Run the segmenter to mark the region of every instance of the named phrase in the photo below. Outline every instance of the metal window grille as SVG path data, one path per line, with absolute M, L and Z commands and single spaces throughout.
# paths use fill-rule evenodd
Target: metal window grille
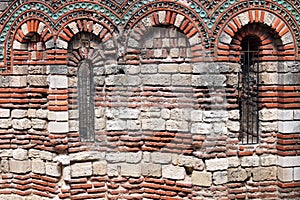
M 93 65 L 86 60 L 85 60 L 79 65 L 78 76 L 78 98 L 79 120 L 79 125 L 80 137 L 82 141 L 94 141 L 94 92 L 93 75 L 93 71 L 91 67 Z
M 259 53 L 258 48 L 249 48 L 249 42 L 254 42 L 248 39 L 248 46 L 247 50 L 242 52 L 241 63 L 241 70 L 239 74 L 239 86 L 238 84 L 239 92 L 239 100 L 240 122 L 240 131 L 239 138 L 242 144 L 253 144 L 258 143 L 259 139 L 259 117 L 258 113 L 259 105 Z

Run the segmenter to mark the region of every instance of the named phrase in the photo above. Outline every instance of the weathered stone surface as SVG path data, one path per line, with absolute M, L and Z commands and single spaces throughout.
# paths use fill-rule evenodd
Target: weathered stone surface
M 267 166 L 276 165 L 277 163 L 277 156 L 273 155 L 268 155 L 266 156 L 262 156 L 261 159 L 261 165 L 263 166 Z
M 294 181 L 299 181 L 300 179 L 300 167 L 296 167 L 295 169 L 294 167 L 294 173 L 293 177 Z
M 0 128 L 6 129 L 11 127 L 12 125 L 12 123 L 10 119 L 0 119 Z
M 104 152 L 92 151 L 89 151 L 85 152 L 81 152 L 70 154 L 70 161 L 74 162 L 75 161 L 83 162 L 84 161 L 88 161 L 103 160 L 105 158 L 105 154 Z M 111 157 L 108 157 L 108 161 L 109 159 Z M 108 155 L 110 155 L 109 153 Z
M 137 152 L 139 153 L 126 153 L 125 155 L 127 164 L 128 163 L 139 163 L 141 161 L 142 157 L 142 152 Z
M 279 122 L 278 123 L 278 128 L 279 132 L 284 133 L 299 133 L 300 131 L 300 125 L 299 121 L 281 121 Z
M 189 156 L 185 156 L 182 155 L 178 156 L 177 161 L 177 162 L 179 166 L 192 167 L 194 169 L 199 170 L 203 170 L 204 168 L 204 163 L 201 159 L 195 158 Z
M 149 75 L 142 75 L 141 78 L 143 84 L 146 85 L 156 85 L 167 86 L 171 85 L 171 75 L 169 74 L 153 74 Z
M 111 163 L 125 162 L 126 159 L 125 154 L 126 153 L 107 153 L 106 156 L 106 160 Z
M 213 75 L 209 74 L 211 75 L 193 75 L 192 78 L 192 85 L 195 86 L 224 86 L 224 84 L 226 80 L 226 76 L 224 75 Z
M 124 120 L 120 120 L 117 119 L 113 120 L 107 120 L 107 122 L 106 127 L 108 131 L 118 131 L 125 130 L 127 126 L 126 123 L 126 121 Z
M 55 157 L 54 157 L 53 161 L 56 162 L 57 162 L 63 165 L 70 165 L 70 156 L 68 155 L 59 155 Z
M 54 89 L 60 89 L 67 88 L 68 86 L 68 80 L 66 76 L 65 76 L 53 75 L 55 76 L 50 76 L 50 87 Z
M 277 170 L 277 176 L 279 180 L 285 182 L 289 182 L 293 181 L 293 168 L 286 168 L 278 167 Z
M 184 167 L 181 167 L 169 165 L 163 165 L 162 168 L 162 175 L 165 179 L 166 178 L 177 180 L 182 180 L 184 179 L 186 174 L 185 171 Z
M 237 157 L 229 157 L 227 158 L 228 162 L 228 167 L 238 167 L 240 164 L 240 159 Z
M 193 123 L 191 127 L 191 133 L 196 134 L 210 134 L 214 131 L 213 130 L 212 124 L 206 123 Z
M 228 181 L 231 182 L 240 182 L 245 181 L 248 177 L 247 171 L 245 169 L 239 168 L 231 168 L 227 170 Z
M 32 158 L 40 158 L 44 160 L 47 160 L 52 161 L 54 156 L 53 156 L 54 154 L 50 152 L 47 151 L 43 151 L 34 149 L 30 149 L 29 152 L 29 157 Z
M 7 109 L 0 108 L 0 118 L 6 118 L 10 117 L 10 111 L 11 110 Z
M 220 158 L 216 159 L 210 159 L 205 161 L 206 167 L 207 170 L 210 171 L 224 170 L 228 168 L 228 162 L 227 158 Z
M 212 174 L 208 172 L 205 172 L 193 171 L 192 176 L 192 183 L 195 185 L 207 187 L 211 186 L 212 182 Z
M 52 176 L 56 177 L 60 177 L 61 175 L 61 168 L 60 164 L 56 162 L 56 163 L 51 162 L 47 162 L 45 166 L 46 166 L 46 174 Z
M 30 160 L 18 161 L 20 160 L 9 160 L 9 166 L 10 172 L 17 173 L 26 173 L 31 171 L 31 164 Z
M 42 130 L 47 128 L 47 122 L 46 120 L 36 119 L 32 119 L 31 121 L 32 127 L 33 129 Z
M 9 161 L 7 160 L 2 159 L 0 163 L 0 171 L 2 171 L 4 173 L 9 173 L 10 172 L 9 169 Z
M 107 175 L 110 177 L 118 176 L 120 172 L 121 168 L 120 170 L 121 167 L 119 165 L 115 164 L 108 164 L 107 167 Z
M 71 165 L 71 175 L 72 179 L 74 177 L 78 177 L 91 176 L 93 171 L 92 170 L 92 163 L 90 162 L 85 162 L 81 163 L 75 163 Z
M 48 79 L 46 78 L 49 78 L 45 75 L 30 75 L 27 77 L 27 81 L 30 86 L 47 86 L 48 84 Z
M 224 184 L 228 182 L 227 173 L 227 171 L 216 171 L 218 172 L 214 172 L 213 175 L 213 183 L 217 185 Z
M 158 65 L 158 73 L 177 73 L 178 71 L 178 64 L 162 64 Z
M 253 177 L 253 181 L 265 181 L 276 180 L 276 167 L 257 167 L 259 168 L 254 168 L 252 171 Z
M 121 176 L 136 177 L 140 177 L 141 175 L 141 165 L 139 164 L 121 164 Z
M 194 121 L 199 122 L 203 120 L 203 115 L 202 110 L 193 110 L 191 113 L 191 120 Z
M 34 173 L 41 174 L 45 174 L 46 172 L 45 164 L 44 161 L 43 161 L 40 159 L 33 159 L 31 163 L 32 165 L 32 172 Z
M 12 109 L 11 116 L 13 118 L 22 118 L 27 117 L 27 110 L 15 109 L 13 111 Z
M 149 130 L 158 131 L 165 130 L 165 120 L 161 119 L 156 119 L 152 118 L 154 119 L 142 119 L 142 129 L 145 130 Z
M 189 125 L 187 121 L 181 121 L 171 120 L 167 120 L 166 123 L 166 130 L 171 131 L 188 131 L 189 127 Z
M 49 111 L 47 118 L 48 116 L 48 120 L 55 121 L 67 121 L 69 117 L 69 113 L 66 111 L 61 111 L 57 112 Z
M 257 156 L 246 156 L 248 157 L 243 157 L 241 161 L 241 166 L 245 167 L 249 167 L 258 166 L 259 164 L 259 157 Z
M 13 119 L 12 121 L 12 125 L 14 129 L 21 130 L 26 130 L 31 128 L 31 121 L 28 119 L 25 118 L 21 119 Z
M 46 119 L 48 114 L 48 110 L 45 110 L 40 109 L 36 110 L 36 116 L 41 119 Z
M 106 175 L 107 173 L 107 163 L 104 161 L 96 161 L 98 162 L 93 162 L 93 174 L 96 175 Z
M 70 181 L 71 179 L 71 167 L 69 166 L 65 166 L 62 171 L 62 177 L 64 181 Z
M 20 149 L 17 149 L 13 150 L 13 158 L 16 160 L 24 160 L 28 159 L 28 151 L 24 149 L 18 148 Z
M 151 158 L 152 162 L 159 164 L 166 164 L 170 163 L 172 158 L 171 155 L 172 154 L 167 153 L 163 153 L 155 152 L 151 154 Z
M 49 122 L 48 127 L 49 132 L 54 133 L 67 133 L 69 130 L 69 126 L 68 122 Z
M 63 74 L 61 75 L 67 74 L 67 67 L 64 65 L 50 65 L 49 68 L 50 68 L 49 70 L 50 74 Z
M 125 109 L 120 109 L 119 116 L 120 119 L 138 119 L 140 112 L 138 109 L 124 108 Z
M 259 113 L 259 119 L 263 121 L 267 121 L 276 120 L 278 119 L 278 109 L 262 109 L 264 110 L 260 110 Z
M 161 177 L 162 175 L 162 169 L 161 165 L 157 164 L 150 164 L 146 163 L 148 164 L 142 164 L 141 167 L 142 175 L 144 176 L 157 177 Z
M 300 160 L 298 156 L 278 156 L 278 163 L 276 163 L 280 166 L 285 167 L 293 167 L 300 166 Z

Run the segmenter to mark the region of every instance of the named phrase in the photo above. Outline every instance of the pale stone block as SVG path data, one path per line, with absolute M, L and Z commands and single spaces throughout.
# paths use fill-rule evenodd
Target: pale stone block
M 70 156 L 68 155 L 59 155 L 55 157 L 54 157 L 53 161 L 59 163 L 63 165 L 70 165 Z
M 12 118 L 22 118 L 27 117 L 27 110 L 15 109 L 13 110 L 12 110 L 11 114 Z
M 245 156 L 247 157 L 242 157 L 241 166 L 245 167 L 249 167 L 258 166 L 259 164 L 259 157 L 257 156 Z
M 32 163 L 32 172 L 34 173 L 41 174 L 45 174 L 46 172 L 45 163 L 40 159 L 33 159 L 31 163 Z
M 36 116 L 41 119 L 46 119 L 47 118 L 48 110 L 44 110 L 41 109 L 37 110 L 36 111 Z
M 214 172 L 213 175 L 213 183 L 217 185 L 219 185 L 224 184 L 228 182 L 227 171 L 216 171 L 218 172 Z
M 100 31 L 101 32 L 103 28 L 103 26 L 97 23 L 93 25 L 93 32 L 95 35 L 99 35 Z
M 171 155 L 172 154 L 166 153 L 155 152 L 151 154 L 151 159 L 153 163 L 162 164 L 166 164 L 170 163 L 172 158 Z
M 263 109 L 259 111 L 259 119 L 263 121 L 267 121 L 276 120 L 278 119 L 278 109 Z
M 172 76 L 172 85 L 175 86 L 187 86 L 191 85 L 192 79 L 192 75 L 179 74 L 175 74 L 173 75 Z
M 163 178 L 166 178 L 176 180 L 182 180 L 184 179 L 186 174 L 185 172 L 185 168 L 183 167 L 174 166 L 170 165 L 163 165 L 162 168 L 162 174 Z
M 177 160 L 177 164 L 180 166 L 191 167 L 196 170 L 203 170 L 205 165 L 204 166 L 204 161 L 203 163 L 202 159 L 194 158 L 193 157 L 180 155 L 181 156 L 178 156 Z
M 56 40 L 56 47 L 60 49 L 67 49 L 68 47 L 68 42 L 64 41 L 64 40 L 60 38 Z
M 69 126 L 68 122 L 49 122 L 48 127 L 49 132 L 54 133 L 67 133 L 69 130 Z
M 117 152 L 119 153 L 107 153 L 106 156 L 106 160 L 111 163 L 125 162 L 126 158 L 125 153 Z
M 36 114 L 36 109 L 28 109 L 27 114 L 29 118 L 36 118 L 37 117 Z
M 4 173 L 9 173 L 10 172 L 9 167 L 10 169 L 9 165 L 10 167 L 9 162 L 8 160 L 1 159 L 0 166 L 0 171 L 2 171 Z
M 287 45 L 288 44 L 293 43 L 293 37 L 291 33 L 292 32 L 287 32 L 286 34 L 281 37 L 282 43 L 283 45 Z
M 30 149 L 28 155 L 29 153 L 29 157 L 32 158 L 40 158 L 40 159 L 52 161 L 54 156 L 52 155 L 54 154 L 48 151 L 43 151 L 34 149 Z
M 13 150 L 13 158 L 16 160 L 27 160 L 28 158 L 28 151 L 24 149 L 18 148 L 20 149 L 17 149 Z
M 141 47 L 140 46 L 139 42 L 134 39 L 131 37 L 129 37 L 128 42 L 128 47 L 135 48 Z
M 293 168 L 286 168 L 278 167 L 277 170 L 278 170 L 277 172 L 277 176 L 280 181 L 285 182 L 289 182 L 293 181 Z
M 126 153 L 125 155 L 127 164 L 128 163 L 139 163 L 141 161 L 142 157 L 142 152 L 138 152 L 136 153 Z
M 300 166 L 300 161 L 299 156 L 278 156 L 278 163 L 276 163 L 280 166 L 285 167 L 293 167 Z
M 161 117 L 164 119 L 170 119 L 170 110 L 168 109 L 162 109 L 161 112 Z
M 239 168 L 233 168 L 232 170 L 232 168 L 227 170 L 228 181 L 231 182 L 241 182 L 245 181 L 248 177 L 247 171 L 245 169 Z
M 110 177 L 118 176 L 119 175 L 120 167 L 119 165 L 115 164 L 108 164 L 107 167 L 107 175 Z
M 300 121 L 282 121 L 278 122 L 278 128 L 279 132 L 284 133 L 299 133 L 300 131 Z
M 98 162 L 93 162 L 93 174 L 96 175 L 106 175 L 107 173 L 107 162 L 105 161 L 96 161 Z
M 192 78 L 192 86 L 225 86 L 226 76 L 224 75 L 193 75 Z
M 273 155 L 268 155 L 266 156 L 261 156 L 261 165 L 263 166 L 267 166 L 276 165 L 277 163 L 277 156 Z
M 169 74 L 153 74 L 149 75 L 142 75 L 141 78 L 143 84 L 146 85 L 156 85 L 156 86 L 158 85 L 167 86 L 171 85 L 171 75 Z
M 298 109 L 299 110 L 294 110 L 294 119 L 299 120 L 300 118 L 300 110 Z
M 71 165 L 71 175 L 72 179 L 74 177 L 78 177 L 91 176 L 93 171 L 92 170 L 92 162 L 85 162 L 83 163 L 75 163 Z
M 237 16 L 240 21 L 242 25 L 243 26 L 247 25 L 249 22 L 250 21 L 249 18 L 248 12 L 244 12 L 242 13 L 241 13 Z
M 269 12 L 266 12 L 266 15 L 264 19 L 264 23 L 271 27 L 274 19 L 275 17 L 275 15 Z
M 157 164 L 150 164 L 146 163 L 148 164 L 142 164 L 141 167 L 142 175 L 144 176 L 157 177 L 161 177 L 162 175 L 162 169 L 161 165 Z
M 40 20 L 38 27 L 37 32 L 40 36 L 42 33 L 45 29 L 46 25 L 42 22 Z
M 0 157 L 11 157 L 13 153 L 13 150 L 11 149 L 0 149 Z
M 100 160 L 104 160 L 106 155 L 105 152 L 95 151 L 86 151 L 82 152 L 74 153 L 70 154 L 70 158 L 69 156 L 70 161 L 74 162 L 74 161 L 78 162 L 91 161 Z
M 124 68 L 125 74 L 136 75 L 140 73 L 141 72 L 141 68 L 140 66 L 132 65 L 130 65 L 126 66 L 128 65 L 124 66 Z
M 182 63 L 184 64 L 180 64 L 178 68 L 178 71 L 181 73 L 192 73 L 193 70 L 193 66 L 190 64 Z
M 25 119 L 13 119 L 12 121 L 12 125 L 14 129 L 21 130 L 26 130 L 31 128 L 31 121 L 29 119 L 23 118 Z
M 27 36 L 28 32 L 29 34 L 28 27 L 27 23 L 23 23 L 21 27 L 21 29 L 24 35 Z
M 14 65 L 13 68 L 13 74 L 21 75 L 25 75 L 28 74 L 28 66 L 18 66 Z
M 227 158 L 228 162 L 228 167 L 238 167 L 240 164 L 240 159 L 237 157 L 229 157 Z
M 205 161 L 206 167 L 207 170 L 210 171 L 224 170 L 228 168 L 228 162 L 227 158 L 219 158 L 217 159 L 213 159 L 207 160 Z
M 63 175 L 62 176 L 64 181 L 71 181 L 71 167 L 69 166 L 65 166 L 62 171 Z
M 121 164 L 121 176 L 134 177 L 140 177 L 141 175 L 141 165 L 139 164 Z
M 12 125 L 12 123 L 10 119 L 0 119 L 0 128 L 7 129 L 11 127 Z
M 165 130 L 165 120 L 161 119 L 157 119 L 151 118 L 153 119 L 142 119 L 142 128 L 143 130 L 147 130 L 160 131 Z
M 31 164 L 30 160 L 18 161 L 20 160 L 9 160 L 9 166 L 10 172 L 17 173 L 26 173 L 31 171 Z
M 255 168 L 252 170 L 253 174 L 253 181 L 267 181 L 276 180 L 276 168 L 275 166 L 273 167 L 261 167 Z
M 191 121 L 196 122 L 201 122 L 203 119 L 203 114 L 202 110 L 193 110 L 191 113 Z
M 128 130 L 140 130 L 141 126 L 141 124 L 140 120 L 127 120 L 127 126 Z
M 30 86 L 47 86 L 48 84 L 48 77 L 45 75 L 30 75 L 27 77 L 27 81 Z
M 158 71 L 158 66 L 153 64 L 154 65 L 150 65 L 146 64 L 145 66 L 144 64 L 142 68 L 141 66 L 141 73 L 144 74 L 150 74 L 157 73 Z
M 37 119 L 33 119 L 31 120 L 32 128 L 38 130 L 43 130 L 47 128 L 47 121 L 45 120 Z
M 207 187 L 211 186 L 212 182 L 212 174 L 208 172 L 205 172 L 193 171 L 192 176 L 192 183 L 195 185 Z
M 238 132 L 240 129 L 240 122 L 238 121 L 228 121 L 226 124 L 229 131 L 236 132 Z
M 114 120 L 107 120 L 106 127 L 108 131 L 118 131 L 125 130 L 127 126 L 126 123 L 126 121 L 124 120 L 120 120 L 116 119 Z
M 55 121 L 67 121 L 69 118 L 69 112 L 67 111 L 49 111 L 48 116 L 48 120 Z
M 278 127 L 278 123 L 276 122 L 260 122 L 260 129 L 263 131 L 269 132 L 273 131 L 277 131 Z
M 172 109 L 170 114 L 171 116 L 169 117 L 173 120 L 186 120 L 186 121 L 190 120 L 191 116 L 191 109 L 180 109 L 174 108 L 176 109 Z
M 56 76 L 50 76 L 50 88 L 57 89 L 69 88 L 68 87 L 68 78 L 65 76 L 58 76 L 54 75 Z
M 158 11 L 158 15 L 159 23 L 161 24 L 165 24 L 166 16 L 166 11 Z
M 99 119 L 98 117 L 96 120 L 95 118 L 95 129 L 98 130 L 104 130 L 106 127 L 106 119 L 102 118 Z
M 222 32 L 222 34 L 220 36 L 219 41 L 222 43 L 226 44 L 230 44 L 232 40 L 231 36 L 224 32 Z
M 191 129 L 191 133 L 194 134 L 210 134 L 214 131 L 213 130 L 212 124 L 206 123 L 192 123 Z
M 189 129 L 189 125 L 187 121 L 183 121 L 171 120 L 167 120 L 166 123 L 166 130 L 171 131 L 188 131 Z
M 23 43 L 21 43 L 16 40 L 14 40 L 13 45 L 13 49 L 16 50 L 26 50 L 27 49 L 27 45 Z
M 119 118 L 122 119 L 138 119 L 138 118 L 140 114 L 140 110 L 136 109 L 126 108 L 122 109 L 121 107 L 119 114 Z
M 293 178 L 294 176 L 294 181 L 299 181 L 300 179 L 300 167 L 296 167 L 295 169 L 294 167 L 294 175 Z
M 6 118 L 10 117 L 10 109 L 6 109 L 0 108 L 0 118 Z
M 180 27 L 181 24 L 184 19 L 184 16 L 180 14 L 177 14 L 176 19 L 174 25 L 174 26 L 179 27 Z
M 159 65 L 158 66 L 158 72 L 161 73 L 177 73 L 178 71 L 178 64 L 161 64 Z
M 60 177 L 61 175 L 61 167 L 59 163 L 57 163 L 47 162 L 46 165 L 46 174 L 52 176 L 56 177 Z
M 193 46 L 197 44 L 201 44 L 201 39 L 198 33 L 196 34 L 190 38 L 189 39 L 190 46 Z
M 53 49 L 55 46 L 54 39 L 52 38 L 46 42 L 45 43 L 46 49 Z

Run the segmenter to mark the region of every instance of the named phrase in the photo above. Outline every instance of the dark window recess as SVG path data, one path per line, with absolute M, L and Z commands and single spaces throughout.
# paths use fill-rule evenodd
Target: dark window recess
M 88 60 L 84 60 L 79 64 L 78 79 L 78 99 L 79 105 L 78 103 L 79 109 L 79 129 L 80 133 L 81 141 L 94 141 L 94 90 L 93 77 L 92 73 L 93 71 L 91 63 L 90 64 Z
M 259 119 L 258 115 L 259 97 L 259 51 L 260 41 L 257 37 L 253 37 L 249 36 L 242 41 L 241 67 L 241 70 L 239 74 L 239 82 L 238 86 L 239 90 L 239 100 L 240 122 L 240 129 L 239 138 L 242 144 L 253 144 L 258 143 L 259 139 Z

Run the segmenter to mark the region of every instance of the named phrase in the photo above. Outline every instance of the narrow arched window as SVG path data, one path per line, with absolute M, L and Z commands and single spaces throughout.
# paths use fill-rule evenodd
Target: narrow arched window
M 239 99 L 240 121 L 240 136 L 239 134 L 240 141 L 244 144 L 251 144 L 258 143 L 259 137 L 258 138 L 259 126 L 258 112 L 259 106 L 259 89 L 259 52 L 260 40 L 255 36 L 248 36 L 242 40 L 242 49 L 241 66 L 241 70 L 239 74 Z
M 91 63 L 87 60 L 83 60 L 79 65 L 78 74 L 78 90 L 79 122 L 79 126 L 80 136 L 82 141 L 94 141 L 94 92 L 93 75 L 93 71 Z

